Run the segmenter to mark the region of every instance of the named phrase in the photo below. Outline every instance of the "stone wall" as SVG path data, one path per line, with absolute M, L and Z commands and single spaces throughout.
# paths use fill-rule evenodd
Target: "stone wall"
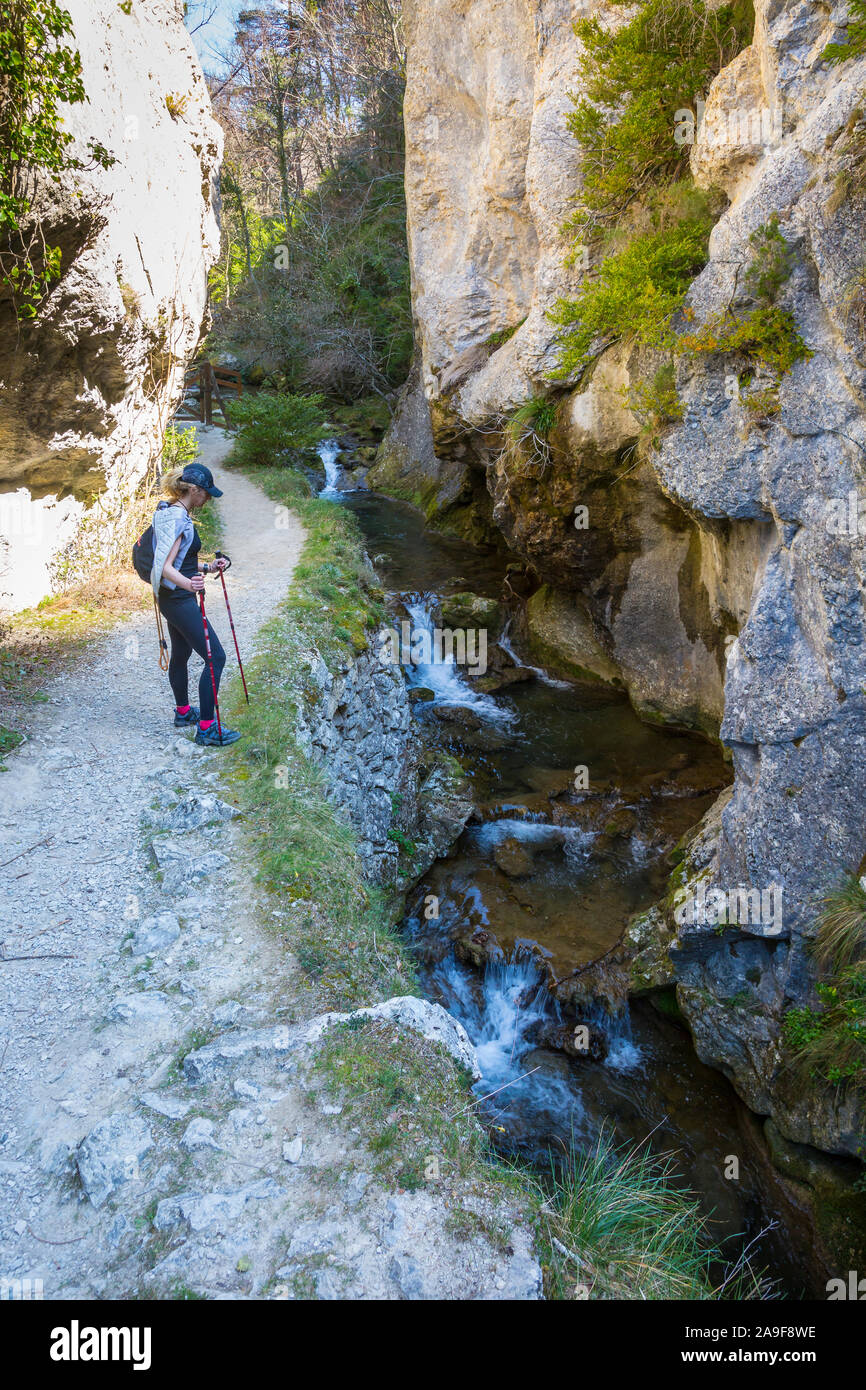
M 341 808 L 355 830 L 365 871 L 373 883 L 403 888 L 416 880 L 436 858 L 448 852 L 472 811 L 472 802 L 446 761 L 426 751 L 413 716 L 401 667 L 379 660 L 380 640 L 374 639 L 369 649 L 334 673 L 318 654 L 311 655 L 308 668 L 313 688 L 298 715 L 298 741 L 304 752 L 324 766 L 330 798 Z

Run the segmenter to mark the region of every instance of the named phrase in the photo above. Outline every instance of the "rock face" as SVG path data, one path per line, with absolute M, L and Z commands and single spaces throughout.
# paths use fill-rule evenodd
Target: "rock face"
M 472 811 L 472 802 L 447 764 L 426 767 L 401 667 L 379 659 L 383 644 L 375 638 L 370 648 L 334 674 L 317 652 L 309 654 L 309 701 L 299 710 L 298 741 L 305 752 L 326 767 L 329 796 L 341 806 L 357 833 L 360 853 L 367 875 L 379 884 L 402 885 L 414 880 L 439 856 L 450 848 Z
M 222 144 L 199 64 L 184 26 L 181 0 L 137 0 L 128 13 L 113 0 L 68 1 L 88 102 L 70 107 L 64 118 L 76 141 L 71 151 L 87 162 L 87 140 L 97 139 L 117 161 L 108 169 L 89 168 L 64 174 L 60 184 L 40 187 L 36 199 L 48 242 L 62 248 L 62 274 L 40 306 L 36 321 L 18 334 L 9 305 L 0 306 L 0 607 L 15 609 L 38 600 L 69 568 L 61 552 L 80 537 L 84 520 L 91 567 L 110 549 L 124 504 L 159 453 L 163 433 L 181 386 L 184 368 L 199 342 L 205 309 L 208 271 L 219 250 L 214 188 Z
M 403 496 L 411 496 L 421 476 L 427 517 L 464 530 L 467 504 L 499 530 L 543 586 L 530 602 L 524 633 L 547 664 L 623 684 L 641 714 L 718 733 L 733 752 L 734 794 L 703 829 L 702 883 L 728 891 L 780 889 L 780 926 L 679 932 L 669 912 L 662 935 L 666 964 L 653 967 L 650 924 L 642 929 L 643 978 L 656 985 L 673 974 L 701 1058 L 725 1071 L 748 1103 L 771 1118 L 784 1139 L 846 1153 L 862 1143 L 863 1119 L 813 1095 L 806 1102 L 785 1077 L 778 1032 L 786 1008 L 814 1000 L 814 969 L 808 954 L 817 897 L 830 880 L 859 867 L 866 833 L 864 698 L 863 542 L 857 509 L 865 441 L 866 355 L 851 290 L 862 267 L 862 205 L 845 192 L 846 142 L 866 84 L 866 59 L 831 68 L 820 55 L 848 19 L 845 4 L 822 10 L 801 0 L 757 0 L 754 41 L 712 83 L 691 159 L 697 182 L 723 188 L 731 203 L 712 232 L 709 264 L 688 296 L 697 324 L 727 306 L 750 255 L 749 234 L 775 214 L 795 256 L 782 300 L 813 353 L 782 380 L 780 413 L 757 423 L 727 386 L 731 359 L 707 356 L 698 366 L 679 358 L 677 387 L 686 414 L 655 449 L 634 450 L 640 430 L 622 395 L 644 362 L 620 345 L 606 350 L 584 390 L 560 386 L 555 424 L 544 447 L 519 456 L 504 443 L 502 424 L 517 405 L 550 390 L 554 332 L 544 312 L 576 287 L 557 231 L 579 184 L 578 156 L 564 126 L 578 49 L 572 19 L 593 12 L 612 25 L 622 21 L 619 6 L 545 0 L 409 0 L 406 120 L 409 233 L 419 357 L 417 375 L 371 477 L 387 487 L 398 472 Z M 751 1007 L 728 1007 L 748 988 Z

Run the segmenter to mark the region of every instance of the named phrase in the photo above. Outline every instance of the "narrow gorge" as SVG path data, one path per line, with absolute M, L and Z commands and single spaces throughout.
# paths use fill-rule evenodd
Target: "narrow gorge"
M 72 1 L 40 22 L 47 52 L 65 54 L 67 87 L 39 110 L 58 146 L 20 189 L 8 130 L 0 266 L 0 779 L 6 777 L 2 965 L 12 971 L 1 1009 L 0 1288 L 36 1277 L 50 1299 L 751 1300 L 822 1299 L 866 1262 L 866 629 L 862 504 L 866 455 L 866 52 L 863 0 L 415 0 L 188 7 L 172 0 Z M 202 749 L 200 709 L 170 703 L 168 655 L 128 556 L 167 482 L 205 464 L 202 555 L 235 550 L 226 596 L 207 585 L 207 619 L 230 655 L 224 688 L 210 663 L 219 740 Z

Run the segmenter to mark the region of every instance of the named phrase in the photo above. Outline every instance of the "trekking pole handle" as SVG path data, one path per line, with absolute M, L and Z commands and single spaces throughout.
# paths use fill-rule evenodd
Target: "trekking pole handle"
M 223 559 L 227 561 L 225 568 L 227 569 L 231 567 L 232 562 L 230 558 L 223 552 L 219 550 L 215 550 L 215 559 Z

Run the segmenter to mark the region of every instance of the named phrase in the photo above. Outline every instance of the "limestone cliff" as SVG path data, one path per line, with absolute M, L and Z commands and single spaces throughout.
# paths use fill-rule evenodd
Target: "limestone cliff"
M 127 8 L 111 0 L 68 0 L 88 102 L 67 108 L 66 125 L 76 138 L 71 152 L 88 163 L 87 140 L 96 139 L 115 157 L 111 168 L 89 167 L 64 174 L 59 185 L 42 182 L 35 201 L 49 242 L 62 248 L 62 270 L 33 323 L 18 330 L 9 307 L 4 305 L 0 356 L 0 605 L 16 608 L 36 600 L 48 591 L 51 561 L 76 534 L 87 514 L 96 554 L 110 544 L 114 520 L 157 452 L 188 361 L 198 343 L 205 310 L 208 269 L 219 250 L 214 188 L 222 145 L 201 70 L 184 26 L 181 0 L 138 0 Z
M 461 508 L 484 495 L 486 514 L 544 585 L 529 606 L 529 634 L 546 655 L 621 682 L 642 713 L 718 731 L 732 752 L 736 778 L 732 797 L 703 834 L 698 874 L 725 889 L 782 887 L 782 925 L 723 928 L 697 922 L 673 944 L 672 969 L 701 1057 L 727 1072 L 744 1098 L 789 1140 L 853 1154 L 862 1142 L 862 1118 L 838 1111 L 833 1099 L 796 1095 L 784 1068 L 778 1033 L 785 1008 L 812 999 L 814 972 L 808 953 L 817 896 L 835 875 L 858 870 L 865 843 L 863 536 L 827 524 L 840 500 L 857 499 L 866 447 L 866 353 L 851 307 L 851 289 L 863 267 L 862 204 L 844 194 L 845 149 L 866 85 L 866 60 L 829 67 L 822 50 L 842 35 L 848 11 L 794 0 L 757 0 L 754 40 L 712 83 L 690 162 L 698 183 L 723 188 L 730 204 L 712 232 L 709 263 L 692 287 L 688 302 L 698 322 L 731 303 L 749 256 L 749 235 L 775 213 L 796 258 L 784 299 L 813 353 L 783 379 L 779 413 L 755 423 L 729 386 L 721 356 L 677 369 L 685 419 L 667 432 L 660 450 L 636 450 L 638 424 L 622 401 L 637 359 L 621 346 L 606 351 L 584 389 L 563 388 L 549 450 L 530 467 L 517 468 L 502 445 L 502 423 L 520 402 L 547 391 L 555 350 L 547 308 L 575 288 L 557 231 L 579 182 L 579 160 L 563 121 L 578 50 L 571 21 L 589 13 L 618 24 L 621 7 L 563 0 L 408 0 L 407 191 L 419 376 L 372 475 L 413 492 L 413 458 L 422 459 L 427 512 L 440 525 L 462 525 Z M 743 111 L 767 118 L 755 125 L 738 119 Z M 575 525 L 577 507 L 587 507 L 588 525 Z M 753 1007 L 730 1007 L 746 991 Z

